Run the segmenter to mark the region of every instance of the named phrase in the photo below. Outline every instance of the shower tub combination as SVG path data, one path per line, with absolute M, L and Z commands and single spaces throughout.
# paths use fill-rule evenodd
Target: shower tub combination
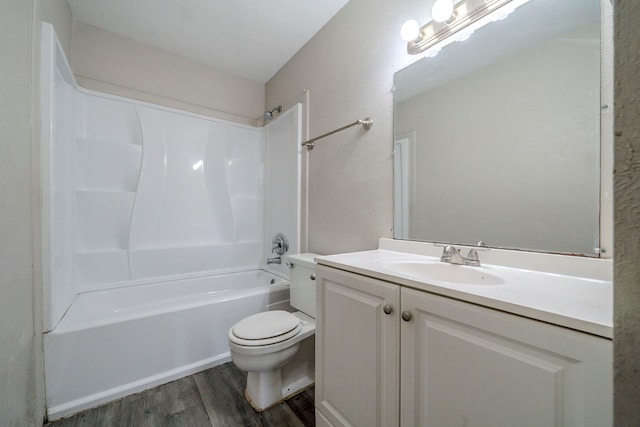
M 48 408 L 49 419 L 54 419 L 212 367 L 230 360 L 227 336 L 229 328 L 244 317 L 262 311 L 273 309 L 289 309 L 289 284 L 279 277 L 262 270 L 250 270 L 213 276 L 191 277 L 85 293 L 78 295 L 62 320 L 53 331 L 45 335 Z
M 264 127 L 248 126 L 78 88 L 52 27 L 45 22 L 42 33 L 42 94 L 43 282 L 44 351 L 47 412 L 51 420 L 229 361 L 227 333 L 232 325 L 246 316 L 270 309 L 288 309 L 287 264 L 263 266 L 271 251 L 270 240 L 278 232 L 288 236 L 290 254 L 300 250 L 301 138 L 301 104 L 282 112 Z

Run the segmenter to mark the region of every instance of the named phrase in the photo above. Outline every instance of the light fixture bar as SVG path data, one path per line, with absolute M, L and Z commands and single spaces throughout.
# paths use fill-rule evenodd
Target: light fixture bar
M 440 22 L 432 21 L 421 27 L 419 37 L 415 40 L 407 42 L 407 52 L 410 54 L 418 54 L 422 53 L 456 33 L 464 29 L 506 5 L 513 2 L 508 9 L 512 10 L 529 0 L 467 0 L 459 3 L 455 6 L 451 19 L 445 22 Z

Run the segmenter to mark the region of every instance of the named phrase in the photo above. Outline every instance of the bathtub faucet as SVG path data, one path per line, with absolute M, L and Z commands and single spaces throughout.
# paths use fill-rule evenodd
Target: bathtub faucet
M 267 265 L 274 264 L 281 264 L 282 260 L 281 261 L 281 256 L 287 252 L 289 248 L 289 243 L 286 237 L 281 233 L 277 233 L 272 240 L 272 252 L 278 255 L 277 257 L 267 258 Z

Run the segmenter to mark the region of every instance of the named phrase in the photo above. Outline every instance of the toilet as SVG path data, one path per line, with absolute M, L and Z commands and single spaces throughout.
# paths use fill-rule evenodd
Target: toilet
M 266 311 L 247 317 L 231 327 L 228 334 L 231 359 L 238 368 L 248 373 L 245 397 L 257 411 L 262 411 L 313 385 L 314 379 L 316 294 L 315 283 L 315 268 L 316 264 L 313 260 L 316 254 L 307 253 L 287 256 L 290 267 L 290 305 L 298 311 L 292 313 L 282 310 Z

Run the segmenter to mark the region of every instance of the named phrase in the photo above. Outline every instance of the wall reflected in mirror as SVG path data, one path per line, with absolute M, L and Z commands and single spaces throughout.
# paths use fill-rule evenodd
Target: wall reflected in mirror
M 600 211 L 600 0 L 531 0 L 504 19 L 480 28 L 469 39 L 446 46 L 437 56 L 423 58 L 394 75 L 394 238 L 471 245 L 482 239 L 490 247 L 598 256 Z

